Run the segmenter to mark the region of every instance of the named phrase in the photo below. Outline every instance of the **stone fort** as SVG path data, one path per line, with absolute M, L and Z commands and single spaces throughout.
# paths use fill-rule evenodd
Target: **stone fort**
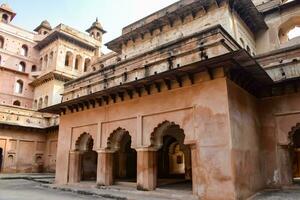
M 106 32 L 97 19 L 84 33 L 62 24 L 52 28 L 48 21 L 44 21 L 32 32 L 13 26 L 12 21 L 16 14 L 7 4 L 1 4 L 0 12 L 0 172 L 56 172 L 55 184 L 79 184 L 88 181 L 100 186 L 108 186 L 122 182 L 129 183 L 138 190 L 149 191 L 179 183 L 183 192 L 191 194 L 191 199 L 225 200 L 244 199 L 265 188 L 276 188 L 293 184 L 300 179 L 300 3 L 296 0 L 181 0 L 123 28 L 119 37 L 105 44 L 111 53 L 102 54 L 102 37 Z

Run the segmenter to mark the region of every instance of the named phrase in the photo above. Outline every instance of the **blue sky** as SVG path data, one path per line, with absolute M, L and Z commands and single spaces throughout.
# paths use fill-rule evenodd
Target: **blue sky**
M 102 25 L 107 32 L 104 37 L 104 43 L 109 41 L 119 36 L 123 27 L 160 9 L 177 1 L 178 0 L 7 0 L 0 3 L 8 3 L 17 14 L 17 15 L 13 21 L 14 24 L 26 29 L 33 30 L 37 26 L 45 19 L 47 19 L 53 27 L 61 23 L 71 26 L 81 31 L 85 31 L 95 20 L 97 16 Z

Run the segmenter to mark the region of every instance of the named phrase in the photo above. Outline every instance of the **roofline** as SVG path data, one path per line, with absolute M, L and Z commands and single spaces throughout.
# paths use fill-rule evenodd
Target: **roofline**
M 92 45 L 86 43 L 78 39 L 67 34 L 61 32 L 57 30 L 53 30 L 55 31 L 51 33 L 36 45 L 35 48 L 41 50 L 47 46 L 49 44 L 59 39 L 62 39 L 66 41 L 71 41 L 77 45 L 88 50 L 92 51 L 96 50 L 96 47 Z
M 218 5 L 223 2 L 227 2 L 231 9 L 235 10 L 237 13 L 253 33 L 255 33 L 259 31 L 268 29 L 267 24 L 265 23 L 263 15 L 259 12 L 251 0 L 213 0 L 183 0 L 177 2 L 150 15 L 127 26 L 123 28 L 122 35 L 111 41 L 105 44 L 108 48 L 116 52 L 121 52 L 121 44 L 125 41 L 129 40 L 142 34 L 148 29 L 155 29 L 167 24 L 170 23 L 171 18 L 178 19 L 181 15 L 177 12 L 182 12 L 181 16 L 186 16 L 186 14 L 198 11 L 201 9 L 207 9 L 213 3 L 217 3 Z M 177 4 L 177 7 L 173 8 L 171 7 Z M 129 30 L 127 30 L 130 26 L 133 27 Z M 249 9 L 245 9 L 246 5 Z M 248 19 L 251 17 L 251 20 Z M 157 15 L 157 17 L 153 16 Z
M 280 4 L 276 6 L 270 8 L 264 11 L 259 11 L 264 15 L 268 15 L 274 13 L 272 12 L 281 11 L 287 9 L 293 8 L 294 7 L 298 5 L 299 6 L 300 4 L 298 0 L 296 0 L 282 4 Z M 264 5 L 262 4 L 260 5 L 258 5 L 258 7 L 262 5 Z
M 300 49 L 300 44 L 295 45 L 291 46 L 278 49 L 265 53 L 257 55 L 253 58 L 258 59 L 259 59 L 270 56 L 276 54 L 284 53 L 288 51 L 292 51 L 295 50 Z

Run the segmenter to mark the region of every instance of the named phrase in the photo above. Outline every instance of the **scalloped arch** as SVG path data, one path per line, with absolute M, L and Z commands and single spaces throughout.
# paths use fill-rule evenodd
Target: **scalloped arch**
M 152 147 L 158 149 L 163 145 L 163 137 L 168 135 L 174 137 L 180 144 L 184 144 L 185 134 L 184 135 L 184 130 L 177 124 L 176 123 L 165 120 L 156 127 L 154 129 L 150 136 L 150 143 L 151 141 L 150 147 Z M 176 131 L 177 132 L 169 132 L 170 128 L 172 131 L 172 129 Z
M 300 123 L 297 123 L 296 125 L 292 127 L 291 131 L 288 133 L 289 145 L 289 146 L 293 146 L 294 145 L 293 142 L 293 136 L 296 132 L 296 131 L 300 130 Z
M 92 139 L 92 142 L 94 142 L 93 136 L 88 133 L 85 132 L 81 134 L 78 138 L 75 143 L 75 150 L 85 151 L 88 150 L 88 146 L 90 143 Z
M 107 149 L 110 150 L 115 151 L 119 150 L 121 146 L 121 142 L 122 140 L 125 136 L 129 136 L 131 140 L 131 137 L 129 133 L 130 132 L 125 129 L 120 127 L 116 129 L 110 134 L 110 135 L 107 140 Z

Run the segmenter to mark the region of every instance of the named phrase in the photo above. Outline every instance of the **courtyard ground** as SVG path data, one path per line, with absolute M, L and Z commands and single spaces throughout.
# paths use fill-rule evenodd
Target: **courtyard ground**
M 181 185 L 174 186 L 171 188 L 161 188 L 152 192 L 145 192 L 137 191 L 131 186 L 121 184 L 117 186 L 96 188 L 93 183 L 86 182 L 79 185 L 65 186 L 58 186 L 51 184 L 55 177 L 51 174 L 0 174 L 0 200 L 84 200 L 127 200 L 171 200 L 182 199 L 191 200 L 198 199 L 190 195 L 189 191 L 179 191 L 175 189 L 180 189 Z M 266 190 L 259 193 L 248 200 L 300 200 L 300 186 L 294 186 L 292 187 L 285 188 L 278 190 Z

